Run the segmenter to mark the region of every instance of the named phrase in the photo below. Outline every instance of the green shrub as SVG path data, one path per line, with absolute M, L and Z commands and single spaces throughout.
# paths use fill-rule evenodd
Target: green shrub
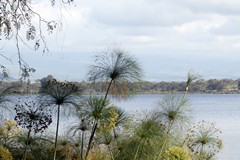
M 0 160 L 12 160 L 12 156 L 10 152 L 9 153 L 8 149 L 4 148 L 1 146 L 0 147 Z
M 23 153 L 22 149 L 18 149 L 10 151 L 12 152 L 12 156 L 14 160 L 22 160 L 23 158 Z M 30 153 L 27 153 L 26 156 L 26 160 L 35 160 L 34 156 Z
M 204 121 L 201 121 L 196 124 L 196 126 L 195 124 L 189 132 L 189 135 L 187 145 L 192 153 L 195 159 L 203 159 L 205 160 L 214 158 L 219 153 L 223 146 L 222 140 L 219 137 L 221 133 L 221 131 L 215 127 L 216 126 L 212 123 Z
M 167 160 L 191 160 L 190 154 L 186 151 L 183 149 L 179 147 L 178 147 L 174 146 L 176 147 L 171 147 L 167 150 L 166 150 L 164 154 L 164 158 L 162 159 Z

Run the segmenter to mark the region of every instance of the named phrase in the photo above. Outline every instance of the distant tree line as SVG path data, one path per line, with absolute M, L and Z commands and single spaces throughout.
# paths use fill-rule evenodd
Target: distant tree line
M 195 82 L 193 82 L 191 87 L 189 90 L 189 92 L 194 93 L 239 93 L 240 89 L 240 79 L 235 80 L 229 79 L 223 79 L 217 80 L 219 79 L 214 79 L 204 80 L 202 79 Z M 139 92 L 159 93 L 178 92 L 183 92 L 185 88 L 185 83 L 183 82 L 163 82 L 165 81 L 159 82 L 153 82 L 143 81 L 145 82 L 140 82 L 140 87 Z
M 192 87 L 189 90 L 190 93 L 240 93 L 240 78 L 236 80 L 228 79 L 214 79 L 204 80 L 202 79 L 192 83 Z M 185 82 L 166 82 L 164 81 L 158 82 L 140 81 L 142 82 L 137 82 L 132 84 L 132 88 L 130 85 L 130 92 L 137 93 L 179 93 L 184 92 L 186 85 L 185 87 Z M 14 84 L 19 87 L 15 87 L 15 93 L 26 94 L 38 94 L 39 92 L 40 87 L 50 79 L 51 79 L 55 78 L 51 75 L 48 75 L 48 76 L 36 81 L 33 83 L 29 82 L 31 81 L 25 82 L 16 81 L 10 82 L 4 82 L 3 80 L 4 85 L 1 86 L 6 86 Z M 82 93 L 87 94 L 100 94 L 105 90 L 107 86 L 102 84 L 101 82 L 92 83 L 85 81 L 77 82 L 76 80 L 75 85 L 82 89 Z

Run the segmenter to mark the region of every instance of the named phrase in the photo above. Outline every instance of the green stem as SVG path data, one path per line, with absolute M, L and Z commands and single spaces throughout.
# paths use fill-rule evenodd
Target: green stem
M 199 160 L 201 160 L 201 158 L 203 150 L 203 146 L 202 144 L 201 150 L 199 154 Z
M 115 153 L 115 158 L 118 156 L 121 151 L 119 149 L 116 155 Z
M 180 146 L 180 147 L 184 147 L 183 146 L 188 139 L 188 136 L 186 136 L 183 141 L 181 145 Z
M 115 141 L 117 138 L 117 134 L 115 128 L 113 128 L 113 133 Z
M 81 137 L 81 144 L 80 155 L 80 159 L 83 160 L 83 146 L 84 136 L 84 132 L 83 130 Z
M 164 148 L 167 143 L 167 138 L 168 140 L 169 135 L 174 123 L 174 119 L 173 122 L 172 120 L 168 128 L 166 136 L 165 136 L 163 144 L 161 148 L 160 152 L 157 157 L 156 160 L 158 160 L 160 156 L 161 158 L 162 154 Z M 180 109 L 183 105 L 182 105 L 184 101 L 188 91 L 188 86 L 186 86 L 184 94 L 181 100 L 180 104 L 177 109 L 176 112 L 176 117 Z
M 95 118 L 94 123 L 90 137 L 87 149 L 85 157 L 86 160 L 87 158 L 87 157 L 91 148 L 91 146 L 96 130 L 96 129 L 98 125 L 98 119 L 97 121 Z
M 111 150 L 110 144 L 109 143 L 108 148 L 111 158 L 111 160 L 114 160 L 114 157 Z
M 98 119 L 95 119 L 94 126 L 93 126 L 89 141 L 86 153 L 85 159 L 87 159 L 87 157 L 91 148 L 91 144 L 93 140 L 95 134 L 98 124 Z M 111 84 L 112 86 L 113 79 L 110 80 L 112 81 L 110 81 L 106 92 L 102 106 L 102 109 L 104 107 L 105 103 L 106 100 L 110 90 Z
M 112 84 L 113 80 L 111 78 L 111 80 L 108 85 L 108 87 L 104 98 L 104 102 L 106 100 L 110 90 L 110 88 Z
M 163 148 L 164 150 L 166 143 L 167 145 L 167 142 L 171 129 L 173 125 L 173 123 L 170 123 L 169 127 L 168 128 L 167 133 L 164 139 L 164 141 L 161 148 L 160 153 L 158 155 L 156 160 L 160 159 L 158 158 L 162 156 Z
M 137 150 L 134 157 L 134 160 L 138 159 L 137 158 L 138 153 L 140 149 L 141 141 L 140 139 L 140 142 L 138 146 Z
M 55 139 L 54 151 L 54 155 L 53 160 L 56 160 L 56 154 L 57 148 L 58 134 L 59 126 L 60 112 L 60 105 L 58 105 L 57 116 L 57 125 Z
M 23 158 L 25 160 L 26 160 L 26 154 L 27 156 L 26 152 L 27 154 L 27 149 L 29 142 L 31 130 L 31 127 L 28 132 L 26 143 L 23 155 L 24 155 Z
M 141 156 L 143 151 L 144 145 L 146 141 L 146 139 L 144 139 L 141 149 L 139 155 L 139 160 Z

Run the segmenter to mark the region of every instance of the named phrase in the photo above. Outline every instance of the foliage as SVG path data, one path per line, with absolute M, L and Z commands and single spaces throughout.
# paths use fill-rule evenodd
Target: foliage
M 143 117 L 135 123 L 133 125 L 129 132 L 126 133 L 125 136 L 121 135 L 121 137 L 117 139 L 117 141 L 112 148 L 113 148 L 113 155 L 114 159 L 118 160 L 122 159 L 126 160 L 131 159 L 154 159 L 157 154 L 157 150 L 162 146 L 162 138 L 164 134 L 164 126 L 160 123 L 155 118 L 150 115 L 152 114 L 146 114 L 146 117 Z
M 174 98 L 170 98 L 169 100 L 165 99 L 162 104 L 159 105 L 163 107 L 163 111 L 165 110 L 166 112 L 161 113 L 160 116 L 158 117 L 166 117 L 166 118 L 169 123 L 167 127 L 166 136 L 164 137 L 163 146 L 162 146 L 158 155 L 157 159 L 161 158 L 163 153 L 164 148 L 167 146 L 170 138 L 169 137 L 174 126 L 178 121 L 181 117 L 183 123 L 184 121 L 184 120 L 187 116 L 183 114 L 182 110 L 186 108 L 184 104 L 186 103 L 186 96 L 188 92 L 190 84 L 200 76 L 198 74 L 191 71 L 187 74 L 187 79 L 184 93 L 180 99 L 175 100 Z
M 106 112 L 107 108 L 108 104 L 109 106 L 109 101 L 102 97 L 96 97 L 90 96 L 90 97 L 82 99 L 79 104 L 76 108 L 77 112 L 79 116 L 84 117 L 85 121 L 87 119 L 92 126 L 91 126 L 92 128 L 90 132 L 90 136 L 87 147 L 86 156 L 87 157 L 89 153 L 92 143 L 94 136 L 99 124 L 100 120 L 104 118 L 104 112 Z
M 169 149 L 165 151 L 164 156 L 164 158 L 162 159 L 167 160 L 191 160 L 191 157 L 189 153 L 183 149 L 184 148 L 173 146 L 175 147 L 170 147 Z
M 31 5 L 32 1 L 24 1 L 20 0 L 12 1 L 4 0 L 0 2 L 0 36 L 3 37 L 8 40 L 14 37 L 16 41 L 16 46 L 18 51 L 19 63 L 20 68 L 22 72 L 22 77 L 25 78 L 30 76 L 29 73 L 31 72 L 35 72 L 35 69 L 28 66 L 22 58 L 19 47 L 19 41 L 23 41 L 23 40 L 20 35 L 19 31 L 24 29 L 22 28 L 27 28 L 26 33 L 26 41 L 33 40 L 35 41 L 34 49 L 38 49 L 41 43 L 43 43 L 44 47 L 43 51 L 45 52 L 47 49 L 45 39 L 43 35 L 42 34 L 42 26 L 41 28 L 42 23 L 45 24 L 50 32 L 55 28 L 56 28 L 56 22 L 43 19 L 38 13 L 33 10 L 32 9 Z M 36 18 L 38 23 L 34 24 L 33 22 Z
M 23 152 L 20 150 L 16 150 L 12 152 L 13 159 L 18 159 L 16 160 L 20 159 L 19 160 L 23 159 Z M 26 156 L 26 160 L 36 160 L 34 157 L 31 153 L 27 153 Z
M 58 81 L 55 79 L 48 81 L 46 86 L 42 86 L 42 88 L 41 90 L 43 95 L 48 95 L 46 96 L 45 97 L 48 102 L 49 103 L 54 106 L 57 106 L 57 123 L 56 130 L 54 156 L 54 160 L 56 159 L 57 140 L 58 136 L 59 125 L 60 113 L 60 108 L 64 107 L 69 109 L 73 106 L 76 106 L 75 100 L 76 96 L 79 92 L 79 88 L 73 83 L 67 82 L 62 82 Z
M 163 136 L 164 132 L 164 126 L 160 122 L 155 119 L 155 117 L 149 117 L 151 118 L 146 117 L 146 118 L 141 119 L 139 123 L 136 126 L 134 130 L 135 135 L 140 139 L 143 139 L 148 140 L 153 138 L 154 137 L 158 137 L 159 135 L 159 137 Z
M 52 111 L 48 103 L 37 102 L 37 101 L 25 99 L 23 100 L 19 99 L 16 105 L 15 106 L 16 115 L 14 119 L 18 124 L 18 125 L 28 129 L 29 130 L 33 130 L 35 133 L 42 132 L 46 129 L 48 128 L 48 127 L 52 122 Z
M 57 148 L 57 152 L 56 156 L 57 155 L 56 159 L 63 160 L 75 160 L 79 159 L 79 153 L 78 153 L 75 145 L 71 143 L 73 142 L 65 138 L 63 138 L 59 140 Z M 52 159 L 52 157 L 49 157 L 49 159 Z
M 192 82 L 191 86 L 188 91 L 188 92 L 193 93 L 240 93 L 240 89 L 238 87 L 239 80 L 225 79 L 215 79 L 205 80 L 201 79 L 196 81 Z M 142 81 L 138 82 L 132 82 L 132 84 L 129 84 L 130 88 L 129 87 L 129 92 L 131 93 L 135 92 L 136 93 L 143 93 L 147 94 L 156 93 L 181 93 L 185 91 L 186 83 L 187 82 L 157 82 Z M 81 92 L 86 95 L 98 94 L 102 94 L 104 90 L 103 86 L 107 84 L 103 82 L 95 82 L 94 84 L 91 82 L 82 81 L 80 82 L 74 82 L 74 84 L 80 88 L 81 88 Z M 41 84 L 41 85 L 40 85 L 38 81 L 37 82 L 33 82 L 29 85 L 29 89 L 28 91 L 31 91 L 31 93 L 38 94 L 41 90 L 41 86 L 46 86 L 48 80 L 53 79 L 55 79 L 50 75 L 40 80 Z M 28 93 L 26 88 L 26 82 L 22 82 L 22 85 L 20 85 L 12 90 L 13 93 Z M 0 83 L 0 88 L 12 85 L 16 85 L 17 82 L 12 82 L 2 81 L 4 82 Z
M 1 13 L 0 18 L 0 35 L 6 38 L 6 39 L 10 39 L 13 35 L 18 36 L 20 30 L 26 26 L 28 29 L 26 32 L 26 39 L 29 40 L 34 40 L 36 41 L 35 48 L 39 47 L 40 40 L 44 42 L 45 42 L 45 40 L 41 32 L 42 32 L 41 23 L 43 23 L 46 25 L 49 32 L 52 32 L 53 29 L 56 28 L 56 22 L 52 21 L 48 21 L 44 19 L 37 13 L 33 10 L 32 9 L 31 4 L 32 6 L 31 1 L 24 1 L 18 0 L 14 1 L 3 0 L 0 4 Z M 37 25 L 33 23 L 35 17 L 36 18 L 38 19 L 38 27 Z
M 128 116 L 125 111 L 115 106 L 109 106 L 103 114 L 103 117 L 105 118 L 100 119 L 100 121 L 99 125 L 97 129 L 97 135 L 96 137 L 98 138 L 100 145 L 101 143 L 107 145 L 110 154 L 112 154 L 112 147 L 110 146 L 114 146 L 116 141 L 118 141 L 119 135 L 117 132 L 123 130 L 124 124 L 128 122 Z
M 116 113 L 116 108 L 113 106 L 111 106 L 107 108 L 105 112 L 103 112 L 103 117 L 105 118 L 100 119 L 99 129 L 98 127 L 98 129 L 105 132 L 111 132 L 116 126 L 117 121 L 119 116 L 117 112 Z
M 77 111 L 80 116 L 85 116 L 92 120 L 98 120 L 102 118 L 103 118 L 103 112 L 107 107 L 110 103 L 109 104 L 109 100 L 104 100 L 104 98 L 103 97 L 91 96 L 89 97 L 83 98 L 80 102 L 78 106 L 75 107 L 77 107 Z
M 109 145 L 111 142 L 113 138 L 113 137 L 112 133 L 114 128 L 116 127 L 116 123 L 119 116 L 116 111 L 115 108 L 116 107 L 109 107 L 109 109 L 108 107 L 104 113 L 103 111 L 103 117 L 105 118 L 100 119 L 100 122 L 98 128 L 97 126 L 97 131 L 98 133 L 101 137 L 104 144 Z
M 107 97 L 109 93 L 121 95 L 129 93 L 128 87 L 140 80 L 142 72 L 139 66 L 134 59 L 121 50 L 114 49 L 96 57 L 96 61 L 97 65 L 91 65 L 89 75 L 90 80 L 107 86 L 105 96 L 86 96 L 77 103 L 76 98 L 79 92 L 79 87 L 74 83 L 58 81 L 51 76 L 42 79 L 41 82 L 40 96 L 41 104 L 34 101 L 18 101 L 15 107 L 16 114 L 15 119 L 20 126 L 28 129 L 28 133 L 20 132 L 15 122 L 8 122 L 0 127 L 0 136 L 1 144 L 9 148 L 15 159 L 37 159 L 41 160 L 46 159 L 54 159 L 72 160 L 77 159 L 86 160 L 90 159 L 99 160 L 103 159 L 120 160 L 156 159 L 175 160 L 192 160 L 186 148 L 190 151 L 193 159 L 209 159 L 215 156 L 222 147 L 222 143 L 216 135 L 219 131 L 212 126 L 205 128 L 205 124 L 198 127 L 194 127 L 187 136 L 185 126 L 189 125 L 189 120 L 192 114 L 187 107 L 186 95 L 191 88 L 190 86 L 199 76 L 191 71 L 186 82 L 181 84 L 181 90 L 185 94 L 178 96 L 166 96 L 157 104 L 158 108 L 149 113 L 145 117 L 141 115 L 140 119 L 129 122 L 130 118 L 125 111 L 111 104 Z M 69 136 L 58 140 L 58 134 L 60 114 L 61 107 L 72 109 L 73 105 L 79 119 L 78 123 L 70 125 Z M 33 128 L 34 133 L 42 132 L 50 125 L 52 116 L 51 113 L 52 109 L 49 106 L 57 108 L 57 120 L 55 142 L 52 142 L 53 137 L 46 138 L 42 135 L 38 135 L 29 136 Z M 127 123 L 132 127 L 126 128 L 123 125 Z M 186 137 L 183 141 L 182 137 Z
M 14 118 L 16 122 L 17 120 L 18 125 L 23 126 L 21 127 L 26 128 L 28 129 L 28 133 L 27 138 L 25 144 L 24 155 L 23 159 L 26 160 L 27 152 L 27 147 L 29 146 L 30 142 L 30 135 L 33 130 L 35 134 L 39 132 L 43 132 L 44 130 L 48 128 L 48 127 L 52 122 L 52 116 L 50 108 L 48 103 L 42 103 L 36 102 L 32 100 L 30 101 L 26 99 L 22 100 L 20 98 L 18 102 L 15 106 L 16 115 Z
M 109 116 L 112 117 L 112 120 L 110 120 L 110 123 L 112 123 L 112 127 L 111 127 L 113 132 L 113 136 L 116 140 L 118 137 L 118 131 L 121 131 L 121 128 L 125 127 L 127 123 L 128 123 L 130 118 L 127 112 L 121 108 L 116 106 L 111 106 L 109 112 L 110 110 L 110 112 Z
M 99 118 L 99 121 L 93 143 L 91 145 L 91 149 L 88 156 L 88 159 L 122 160 L 137 159 L 145 160 L 150 159 L 156 159 L 159 153 L 159 149 L 163 148 L 164 151 L 160 159 L 172 159 L 189 160 L 189 154 L 185 148 L 190 146 L 190 142 L 193 142 L 192 135 L 194 128 L 195 128 L 197 134 L 198 127 L 194 127 L 187 136 L 186 143 L 182 143 L 182 145 L 178 147 L 173 147 L 167 148 L 170 146 L 175 146 L 173 141 L 179 138 L 172 135 L 168 136 L 168 145 L 163 146 L 166 130 L 166 124 L 164 125 L 157 117 L 155 111 L 147 113 L 145 117 L 141 116 L 138 120 L 133 122 L 133 126 L 126 132 L 120 132 L 115 140 L 113 134 L 113 130 L 118 126 L 116 122 L 119 118 L 117 108 L 109 104 L 104 107 L 100 115 L 93 111 L 100 111 L 99 109 L 101 105 L 94 106 L 105 99 L 101 97 L 92 97 L 90 102 L 89 98 L 84 99 L 79 106 L 78 111 L 80 120 L 78 125 L 71 131 L 76 134 L 60 139 L 57 144 L 56 153 L 56 159 L 70 160 L 79 159 L 85 159 L 81 154 L 86 154 L 87 145 L 86 141 L 88 140 L 90 134 L 86 134 L 91 132 L 94 125 L 95 118 Z M 27 152 L 26 159 L 37 159 L 41 160 L 46 159 L 51 159 L 54 152 L 54 144 L 50 142 L 53 138 L 48 136 L 48 140 L 43 140 L 43 135 L 39 135 L 39 137 L 31 136 L 29 140 L 29 152 Z M 14 140 L 15 145 L 11 145 L 11 151 L 13 154 L 14 158 L 22 158 L 22 148 L 26 140 L 27 134 L 18 137 L 18 141 Z M 193 159 L 200 160 L 213 158 L 207 150 L 203 150 L 200 155 L 200 151 L 191 152 Z M 186 133 L 181 126 L 176 132 Z M 9 126 L 15 126 L 14 122 L 8 122 Z M 82 141 L 81 133 L 85 133 Z M 196 146 L 193 144 L 189 151 Z M 16 136 L 9 139 L 16 139 Z M 81 144 L 83 144 L 84 148 L 81 148 Z M 121 122 L 126 121 L 130 119 L 126 119 Z M 210 130 L 208 127 L 206 130 Z M 126 129 L 121 127 L 120 127 L 122 129 Z
M 86 132 L 89 132 L 90 125 L 90 121 L 85 117 L 82 117 L 78 115 L 79 121 L 75 124 L 73 124 L 70 128 L 68 132 L 69 135 L 77 137 L 79 139 L 79 143 L 81 144 L 75 143 L 76 148 L 79 148 L 80 155 L 80 159 L 84 159 L 83 156 L 84 158 L 83 154 L 85 145 L 85 141 L 86 137 L 85 139 Z
M 127 160 L 131 159 L 133 160 L 135 157 L 136 153 L 139 153 L 138 148 L 138 146 L 140 146 L 142 147 L 140 152 L 144 152 L 147 153 L 151 152 L 154 153 L 153 150 L 152 146 L 147 143 L 143 143 L 142 141 L 139 141 L 139 139 L 135 139 L 134 137 L 128 137 L 124 139 L 121 142 L 117 143 L 116 148 L 114 151 L 114 159 L 117 160 Z M 141 154 L 140 155 L 141 158 L 137 157 L 140 159 L 142 159 Z
M 92 96 L 84 98 L 80 101 L 80 102 L 78 106 L 76 106 L 77 114 L 79 120 L 77 124 L 75 124 L 70 128 L 69 133 L 73 133 L 73 135 L 78 136 L 79 136 L 81 145 L 80 148 L 80 153 L 83 158 L 83 154 L 84 148 L 88 148 L 89 144 L 92 148 L 98 146 L 98 144 L 103 144 L 101 143 L 108 145 L 113 141 L 113 138 L 117 138 L 117 134 L 116 131 L 117 127 L 120 127 L 127 119 L 127 115 L 124 110 L 121 109 L 115 106 L 110 105 L 110 103 L 107 99 L 105 102 L 103 97 L 99 97 Z M 95 128 L 96 135 L 95 133 L 94 136 L 94 145 L 93 146 L 93 142 L 90 143 L 91 134 L 92 136 Z M 89 149 L 89 156 L 93 155 L 92 154 Z M 89 138 L 87 133 L 91 133 Z M 88 141 L 88 144 L 85 143 Z
M 15 121 L 7 120 L 0 126 L 0 144 L 4 146 L 5 147 L 9 147 L 13 145 L 13 141 L 14 137 L 16 137 L 20 132 L 19 128 L 18 127 L 16 122 Z
M 139 159 L 143 160 L 148 159 L 155 159 L 157 154 L 157 151 L 162 144 L 161 141 L 160 137 L 157 138 L 157 137 L 147 140 L 141 140 L 135 137 L 131 136 L 127 136 L 123 138 L 111 148 L 113 148 L 113 156 L 115 160 L 127 160 L 132 159 L 130 160 Z
M 189 139 L 187 143 L 188 146 L 195 157 L 198 157 L 198 159 L 203 159 L 204 156 L 207 159 L 209 159 L 213 157 L 221 150 L 222 146 L 222 142 L 220 138 L 219 139 L 219 134 L 221 134 L 221 131 L 216 128 L 215 127 L 213 123 L 205 122 L 206 121 L 202 121 L 200 122 L 194 126 L 192 128 L 189 133 Z
M 185 90 L 188 91 L 189 89 L 189 85 L 193 83 L 192 82 L 196 81 L 196 80 L 200 79 L 201 76 L 197 73 L 191 70 L 190 70 L 187 75 L 187 80 Z
M 173 128 L 176 130 L 183 128 L 186 128 L 190 121 L 191 113 L 190 115 L 191 112 L 188 106 L 189 106 L 187 99 L 182 99 L 182 97 L 174 95 L 167 95 L 157 103 L 156 109 L 154 111 L 155 115 L 156 113 L 156 117 L 167 129 L 173 122 Z
M 238 90 L 240 90 L 240 81 L 238 81 Z
M 90 68 L 88 75 L 89 75 L 89 81 L 96 82 L 100 81 L 101 82 L 106 82 L 106 94 L 107 96 L 108 92 L 112 93 L 113 95 L 117 95 L 126 96 L 128 93 L 129 88 L 132 83 L 130 82 L 138 81 L 141 79 L 142 75 L 142 70 L 140 66 L 135 59 L 130 56 L 123 50 L 119 48 L 111 48 L 107 50 L 96 56 L 95 61 L 96 65 L 91 65 Z
M 11 154 L 7 149 L 2 147 L 1 145 L 0 147 L 0 160 L 12 160 L 12 158 Z
M 153 150 L 157 149 L 154 147 L 158 146 L 159 147 L 162 146 L 162 141 L 163 141 L 162 137 L 164 137 L 164 127 L 161 122 L 157 121 L 154 116 L 149 118 L 141 120 L 140 124 L 135 128 L 135 132 L 136 138 L 139 138 L 140 142 L 139 147 L 138 145 L 137 150 L 134 157 L 134 160 L 137 159 L 141 158 L 143 154 L 146 149 L 144 145 L 149 143 L 153 140 L 152 144 L 154 144 Z M 159 143 L 158 144 L 153 141 L 159 141 Z M 156 151 L 155 153 L 151 152 L 154 153 L 151 155 L 155 155 Z M 159 145 L 160 143 L 160 146 Z
M 192 93 L 239 93 L 240 88 L 239 90 L 238 86 L 239 80 L 225 79 L 212 79 L 206 80 L 200 79 L 193 82 L 192 82 L 191 86 L 188 91 Z M 173 82 L 164 82 L 166 81 L 156 82 L 142 81 L 138 83 L 139 88 L 138 86 L 137 92 L 142 93 L 181 93 L 185 91 L 186 83 L 186 82 L 177 81 Z M 96 87 L 92 87 L 94 91 L 100 92 L 100 89 Z
M 123 50 L 115 48 L 112 48 L 101 54 L 97 55 L 95 60 L 96 64 L 95 65 L 91 65 L 90 68 L 88 75 L 89 75 L 89 80 L 95 82 L 105 82 L 106 86 L 106 91 L 104 99 L 102 99 L 103 102 L 98 104 L 101 112 L 105 105 L 106 107 L 107 97 L 110 92 L 114 95 L 119 95 L 123 97 L 129 94 L 128 93 L 128 92 L 131 82 L 138 81 L 141 79 L 142 75 L 142 70 L 136 60 L 130 56 L 126 54 Z M 86 153 L 86 159 L 87 159 L 93 139 L 99 122 L 99 118 L 95 118 L 90 137 L 89 142 Z M 108 132 L 103 133 L 108 136 L 107 137 L 108 141 L 112 139 L 110 134 L 105 134 Z
M 109 155 L 105 153 L 102 153 L 98 151 L 93 152 L 95 151 L 91 152 L 90 153 L 88 157 L 88 160 L 110 160 L 111 159 Z
M 15 136 L 16 141 L 15 139 L 17 145 L 12 147 L 11 146 L 11 151 L 14 158 L 15 159 L 23 159 L 25 158 L 30 160 L 34 159 L 41 160 L 50 159 L 52 158 L 52 151 L 50 154 L 49 148 L 53 143 L 52 141 L 53 137 L 47 137 L 46 135 L 40 134 L 34 134 L 30 136 L 29 137 L 28 132 L 22 131 L 16 138 Z M 28 148 L 28 152 L 26 152 L 25 153 L 26 146 L 26 144 Z M 23 155 L 26 153 L 26 157 Z M 48 157 L 50 157 L 51 155 L 51 158 Z
M 21 79 L 29 78 L 30 74 L 31 73 L 35 72 L 35 69 L 29 66 L 24 60 L 22 55 L 20 51 L 20 42 L 25 45 L 29 47 L 31 46 L 26 43 L 31 43 L 28 41 L 33 41 L 34 45 L 33 50 L 38 50 L 42 44 L 43 52 L 47 52 L 48 48 L 46 43 L 45 36 L 44 32 L 51 33 L 55 30 L 58 25 L 57 21 L 52 20 L 48 20 L 47 17 L 42 17 L 41 15 L 42 13 L 37 12 L 33 6 L 36 2 L 28 0 L 15 0 L 11 1 L 7 0 L 1 0 L 0 3 L 0 41 L 4 40 L 2 39 L 11 40 L 14 38 L 16 44 L 18 59 L 18 61 L 21 73 Z M 61 0 L 58 2 L 65 4 L 70 4 L 74 0 Z M 54 7 L 56 0 L 49 0 Z M 10 61 L 10 59 L 1 54 L 0 56 Z M 4 70 L 4 66 L 0 65 L 3 69 L 3 73 L 7 73 Z M 25 32 L 25 39 L 21 34 Z
M 68 105 L 66 104 L 74 105 L 75 95 L 79 93 L 79 89 L 74 83 L 68 82 L 62 82 L 58 81 L 55 79 L 50 79 L 45 86 L 42 86 L 41 91 L 42 95 L 45 95 L 50 97 L 46 97 L 49 103 L 57 105 Z

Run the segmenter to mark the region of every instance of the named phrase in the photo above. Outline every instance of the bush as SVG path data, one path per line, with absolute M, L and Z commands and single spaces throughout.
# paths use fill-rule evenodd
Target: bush
M 16 150 L 12 151 L 12 153 L 13 159 L 20 160 L 24 159 L 23 158 L 23 151 L 19 150 Z M 26 160 L 35 160 L 34 156 L 30 153 L 27 153 L 26 156 Z
M 174 146 L 176 147 L 171 147 L 167 150 L 165 151 L 164 158 L 162 159 L 167 160 L 191 160 L 190 154 L 186 151 L 183 149 L 179 147 Z
M 9 153 L 8 149 L 4 148 L 1 146 L 0 147 L 0 160 L 12 160 L 12 156 L 10 152 Z

